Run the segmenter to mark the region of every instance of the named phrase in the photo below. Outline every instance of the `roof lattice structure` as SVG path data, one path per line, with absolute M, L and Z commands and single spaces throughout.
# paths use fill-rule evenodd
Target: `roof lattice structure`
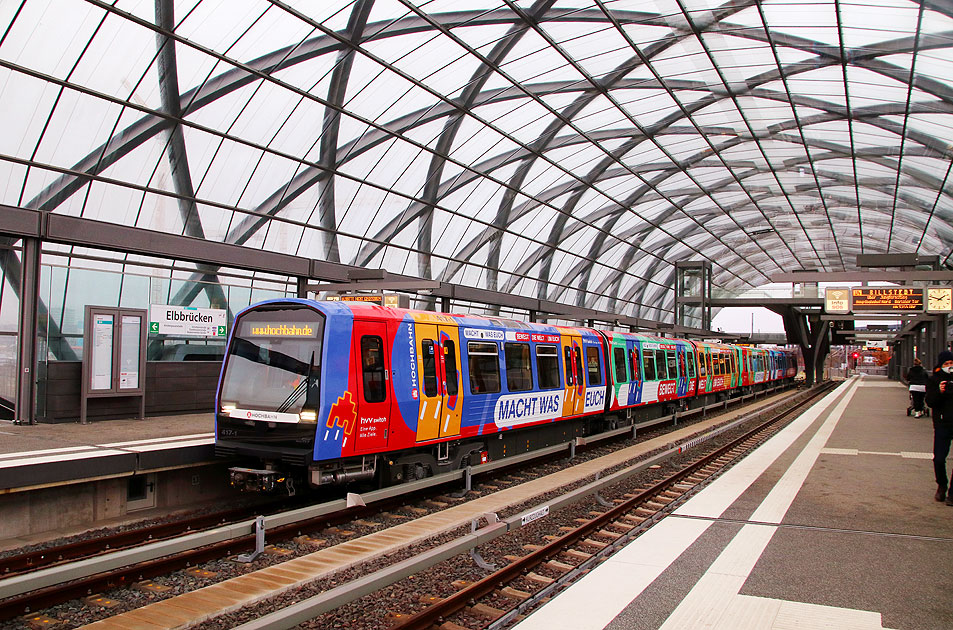
M 660 320 L 672 320 L 675 260 L 711 260 L 716 285 L 739 290 L 767 283 L 772 274 L 799 269 L 851 270 L 857 254 L 913 252 L 949 260 L 953 243 L 953 5 L 947 1 L 656 0 L 411 1 L 395 0 L 115 0 L 16 0 L 0 4 L 0 203 L 368 267 Z M 188 305 L 201 290 L 185 283 L 174 300 Z M 216 278 L 215 268 L 193 266 L 193 280 Z

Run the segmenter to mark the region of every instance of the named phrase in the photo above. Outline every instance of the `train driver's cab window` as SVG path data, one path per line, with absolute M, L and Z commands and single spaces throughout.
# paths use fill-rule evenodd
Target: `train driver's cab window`
M 476 342 L 469 342 L 468 347 L 470 383 L 471 393 L 476 394 L 496 393 L 500 392 L 500 378 L 498 348 L 496 343 Z
M 602 384 L 600 354 L 600 348 L 589 345 L 586 349 L 587 366 L 589 386 L 597 386 Z
M 382 337 L 377 336 L 363 336 L 360 341 L 364 395 L 365 401 L 370 403 L 383 402 L 386 398 L 384 357 Z
M 435 344 L 433 340 L 426 339 L 422 341 L 422 348 L 423 378 L 424 392 L 427 397 L 433 397 L 437 395 L 437 376 L 436 361 Z
M 454 341 L 449 339 L 444 342 L 443 346 L 445 363 L 446 383 L 446 394 L 449 396 L 454 396 L 458 394 L 458 380 L 457 355 Z
M 662 381 L 667 380 L 671 377 L 668 373 L 666 354 L 664 350 L 655 350 L 656 379 Z
M 616 381 L 620 383 L 628 382 L 627 368 L 626 364 L 625 349 L 617 346 L 613 351 L 614 365 Z
M 510 392 L 528 391 L 533 388 L 529 344 L 523 343 L 505 343 L 504 349 L 507 383 L 507 387 Z
M 644 379 L 647 381 L 652 381 L 656 380 L 655 357 L 653 351 L 645 351 L 643 354 L 643 363 Z
M 558 350 L 557 346 L 549 345 L 537 345 L 536 350 L 537 366 L 539 377 L 539 387 L 542 389 L 556 389 L 560 387 L 558 356 Z
M 564 364 L 567 387 L 572 387 L 575 385 L 575 381 L 573 377 L 573 352 L 571 347 L 567 346 L 564 349 Z

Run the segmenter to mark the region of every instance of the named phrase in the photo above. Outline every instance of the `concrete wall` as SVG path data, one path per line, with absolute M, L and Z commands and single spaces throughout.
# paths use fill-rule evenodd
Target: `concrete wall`
M 0 495 L 0 540 L 17 538 L 21 544 L 35 538 L 52 538 L 124 522 L 144 519 L 178 509 L 222 506 L 222 499 L 236 499 L 239 493 L 228 485 L 227 464 L 215 464 L 155 473 L 155 509 L 129 512 L 127 501 L 128 477 L 123 477 Z

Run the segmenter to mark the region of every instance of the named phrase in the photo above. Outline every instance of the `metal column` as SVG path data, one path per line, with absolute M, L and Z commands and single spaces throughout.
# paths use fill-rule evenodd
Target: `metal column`
M 22 239 L 22 259 L 19 298 L 20 296 L 18 331 L 17 396 L 14 423 L 19 424 L 35 424 L 36 392 L 37 387 L 36 378 L 40 270 L 41 254 L 41 242 L 38 238 L 26 237 Z

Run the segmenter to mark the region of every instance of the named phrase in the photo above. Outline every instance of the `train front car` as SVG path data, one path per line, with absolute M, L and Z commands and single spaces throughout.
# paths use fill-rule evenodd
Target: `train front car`
M 238 314 L 233 326 L 216 398 L 216 454 L 220 456 L 238 456 L 252 463 L 252 467 L 232 469 L 232 484 L 248 490 L 272 491 L 280 487 L 294 488 L 291 471 L 302 471 L 312 459 L 324 361 L 326 316 L 304 301 L 282 301 L 256 305 Z

